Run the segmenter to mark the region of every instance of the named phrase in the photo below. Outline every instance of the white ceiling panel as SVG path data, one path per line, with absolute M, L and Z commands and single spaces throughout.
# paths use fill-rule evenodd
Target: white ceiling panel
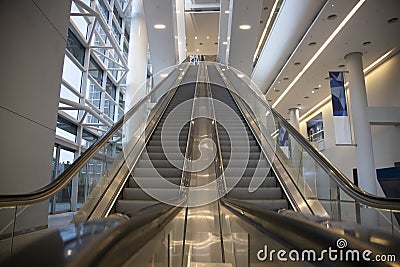
M 219 20 L 219 13 L 185 13 L 186 27 L 186 41 L 187 55 L 193 55 L 197 54 L 208 55 L 217 55 L 218 44 Z
M 252 75 L 253 80 L 259 87 L 264 94 L 270 86 L 276 76 L 285 63 L 285 62 L 302 38 L 318 13 L 326 2 L 326 0 L 304 0 L 300 1 L 296 0 L 288 0 L 284 2 L 282 7 L 268 38 Z
M 251 75 L 253 67 L 253 56 L 257 46 L 257 41 L 259 32 L 261 13 L 263 2 L 262 0 L 254 0 L 250 1 L 246 0 L 233 0 L 231 27 L 230 37 L 228 33 L 229 59 L 229 64 L 249 76 Z M 252 27 L 247 30 L 240 29 L 240 25 L 249 25 Z
M 153 67 L 153 73 L 156 73 L 168 67 L 176 64 L 178 58 L 177 47 L 175 46 L 176 26 L 176 14 L 175 6 L 172 0 L 143 0 L 143 4 L 145 13 L 147 29 L 149 44 L 151 60 Z M 160 24 L 165 25 L 165 29 L 155 29 L 153 25 Z
M 400 1 L 396 0 L 371 0 L 365 2 L 357 12 L 304 74 L 276 107 L 279 112 L 286 116 L 289 108 L 301 105 L 300 116 L 304 114 L 330 95 L 330 86 L 327 77 L 329 71 L 346 71 L 344 56 L 352 52 L 363 52 L 364 69 L 387 52 L 393 50 L 392 56 L 400 46 L 400 22 L 389 24 L 388 20 L 395 17 L 400 18 Z M 266 96 L 273 104 L 288 86 L 323 43 L 358 1 L 352 1 L 352 5 L 348 6 L 349 2 L 337 1 L 330 1 L 328 6 L 324 9 L 317 21 L 276 79 L 272 86 L 280 91 L 278 92 L 270 91 Z M 333 21 L 326 18 L 333 14 L 338 15 Z M 309 46 L 310 42 L 316 42 L 316 46 Z M 294 62 L 300 62 L 301 66 L 294 66 Z M 372 42 L 368 45 L 362 45 L 366 42 Z M 284 76 L 290 80 L 283 80 Z

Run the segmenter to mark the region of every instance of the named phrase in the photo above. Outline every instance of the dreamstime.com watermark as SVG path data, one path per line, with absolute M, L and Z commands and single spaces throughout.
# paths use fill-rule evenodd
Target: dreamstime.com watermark
M 345 262 L 396 262 L 396 255 L 392 254 L 388 255 L 373 255 L 373 252 L 370 250 L 364 250 L 362 251 L 354 249 L 347 249 L 347 240 L 343 238 L 339 238 L 336 243 L 336 248 L 328 247 L 328 249 L 325 249 L 320 252 L 310 249 L 305 249 L 300 251 L 296 250 L 292 250 L 288 251 L 284 250 L 269 250 L 267 245 L 262 249 L 257 252 L 257 256 L 258 260 L 264 262 L 268 261 L 271 262 L 275 261 L 288 262 L 286 261 L 297 262 L 303 261 L 310 262 L 316 262 L 329 261 L 334 262 L 338 261 Z

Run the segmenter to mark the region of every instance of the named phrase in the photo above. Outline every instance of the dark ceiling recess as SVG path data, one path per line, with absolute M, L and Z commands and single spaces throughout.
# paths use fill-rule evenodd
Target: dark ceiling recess
M 289 78 L 288 77 L 284 77 L 283 80 L 289 80 Z
M 369 41 L 367 41 L 363 43 L 363 46 L 367 46 L 371 44 L 371 42 Z
M 387 21 L 388 24 L 392 24 L 398 22 L 398 18 L 396 17 L 394 18 L 392 18 Z
M 260 25 L 261 24 L 265 21 L 260 21 Z
M 199 43 L 199 45 L 203 45 L 203 43 Z
M 264 10 L 267 10 L 268 8 L 269 7 L 264 7 Z
M 311 42 L 310 41 L 309 46 L 315 46 L 316 44 L 316 42 Z
M 306 96 L 303 98 L 308 99 L 309 99 L 309 96 Z
M 346 65 L 342 64 L 337 67 L 339 68 L 344 68 L 345 66 Z
M 297 66 L 301 65 L 301 63 L 299 62 L 295 62 L 294 65 Z
M 218 43 L 216 42 L 213 44 L 218 45 Z
M 326 18 L 329 20 L 333 20 L 337 18 L 337 15 L 333 14 L 331 15 L 330 15 Z

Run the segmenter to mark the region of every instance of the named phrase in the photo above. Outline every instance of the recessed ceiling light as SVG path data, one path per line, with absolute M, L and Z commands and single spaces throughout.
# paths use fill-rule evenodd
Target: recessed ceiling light
M 342 64 L 337 67 L 339 68 L 344 68 L 345 66 L 346 65 Z
M 197 49 L 195 50 L 198 52 L 201 50 Z
M 230 12 L 231 11 L 227 10 L 226 9 L 225 14 L 229 14 Z
M 228 44 L 225 40 L 225 42 L 223 42 L 223 45 L 227 45 Z
M 316 42 L 311 42 L 307 45 L 311 46 L 311 47 L 316 45 Z
M 280 84 L 282 82 L 279 81 L 276 83 Z
M 297 66 L 301 65 L 301 63 L 299 62 L 295 62 L 294 65 Z
M 392 24 L 398 22 L 398 18 L 396 17 L 394 18 L 392 18 L 387 21 L 388 24 Z
M 223 71 L 225 71 L 224 67 L 222 70 Z
M 369 41 L 367 41 L 363 43 L 363 46 L 367 46 L 371 44 L 371 42 Z
M 210 37 L 208 36 L 205 38 L 210 39 Z
M 312 93 L 313 94 L 316 92 L 313 90 Z
M 168 74 L 167 73 L 163 73 L 159 75 L 161 76 L 159 77 L 164 78 L 168 76 Z
M 162 24 L 155 24 L 154 27 L 156 29 L 165 29 L 166 27 L 166 25 Z
M 282 100 L 294 86 L 304 74 L 325 50 L 351 19 L 363 5 L 366 1 L 367 0 L 359 0 L 358 2 L 337 27 L 325 41 L 322 45 L 309 61 L 308 61 L 304 67 L 293 80 L 291 83 L 279 97 L 275 102 L 272 107 L 275 108 Z
M 243 74 L 239 74 L 237 75 L 239 78 L 243 78 L 245 76 Z
M 195 35 L 195 39 L 198 39 L 197 35 L 196 37 Z
M 243 30 L 247 30 L 251 29 L 251 25 L 243 24 L 245 25 L 240 25 L 239 28 Z
M 321 88 L 322 87 L 321 84 L 317 87 Z
M 333 14 L 331 15 L 330 15 L 326 18 L 329 20 L 333 20 L 337 18 L 337 15 Z

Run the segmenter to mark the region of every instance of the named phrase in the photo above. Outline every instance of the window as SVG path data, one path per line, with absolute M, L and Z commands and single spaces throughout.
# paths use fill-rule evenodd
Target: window
M 126 27 L 124 32 L 125 38 L 129 44 L 130 37 L 129 32 L 127 28 Z
M 95 62 L 93 58 L 90 59 L 89 68 L 89 73 L 101 86 L 102 82 L 103 76 L 103 71 L 99 65 Z
M 119 95 L 119 105 L 123 110 L 125 107 L 125 103 L 124 96 L 121 92 Z
M 102 92 L 101 88 L 98 88 L 93 82 L 89 81 L 89 86 L 87 92 L 87 98 L 92 104 L 98 108 L 100 108 L 101 100 L 101 92 Z
M 320 141 L 324 139 L 324 133 L 323 120 L 322 113 L 320 113 L 310 120 L 306 122 L 307 126 L 307 130 L 308 138 L 310 142 L 316 142 Z
M 116 95 L 116 87 L 111 80 L 107 78 L 106 87 L 106 91 L 115 101 Z
M 123 48 L 123 52 L 126 59 L 128 59 L 128 50 L 129 52 L 128 47 L 126 44 L 126 43 L 124 43 Z
M 101 13 L 105 19 L 107 23 L 109 17 L 109 13 L 108 9 L 106 5 L 103 1 L 104 0 L 99 0 L 98 3 L 98 7 Z
M 104 114 L 108 115 L 113 121 L 114 119 L 115 105 L 113 101 L 110 97 L 106 95 L 105 97 L 104 106 Z
M 114 5 L 113 13 L 119 24 L 122 29 L 122 19 L 121 17 L 118 13 L 117 7 L 115 6 Z
M 85 64 L 84 63 L 85 48 L 81 42 L 80 42 L 76 36 L 71 30 L 72 29 L 68 29 L 67 41 L 66 46 L 67 50 L 76 58 L 81 65 Z
M 115 22 L 113 22 L 112 25 L 112 31 L 115 38 L 118 44 L 120 43 L 121 35 L 118 28 L 115 24 Z

